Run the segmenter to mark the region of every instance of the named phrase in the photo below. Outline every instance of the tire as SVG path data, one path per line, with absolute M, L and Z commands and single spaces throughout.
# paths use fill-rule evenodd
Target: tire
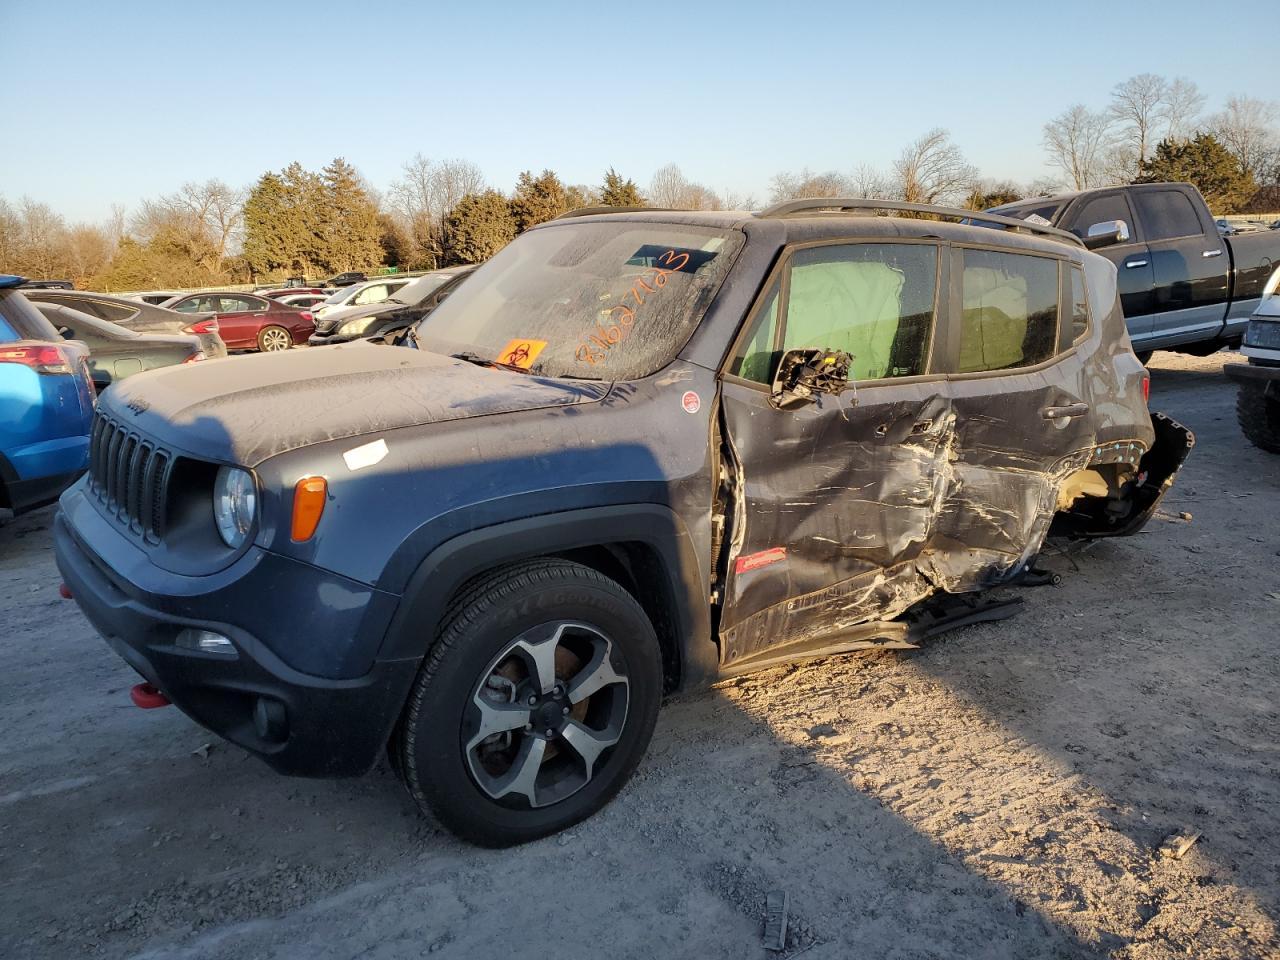
M 1236 405 L 1238 422 L 1246 438 L 1260 449 L 1273 453 L 1280 453 L 1280 399 L 1267 395 L 1262 385 L 1247 383 L 1239 385 Z
M 655 630 L 637 601 L 616 582 L 590 568 L 568 561 L 543 559 L 507 566 L 472 582 L 453 603 L 415 681 L 389 749 L 397 755 L 393 764 L 417 805 L 458 836 L 481 846 L 504 847 L 527 842 L 565 829 L 601 809 L 633 775 L 651 739 L 662 695 L 661 657 Z
M 257 337 L 258 351 L 263 352 L 275 352 L 288 349 L 293 345 L 290 333 L 283 327 L 273 325 L 262 328 Z

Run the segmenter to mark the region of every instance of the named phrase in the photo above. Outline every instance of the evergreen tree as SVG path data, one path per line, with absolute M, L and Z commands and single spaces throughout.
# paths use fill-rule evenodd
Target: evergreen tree
M 445 219 L 445 253 L 447 263 L 479 263 L 489 258 L 514 238 L 516 228 L 509 201 L 494 189 L 480 193 L 467 194 L 457 203 Z
M 606 173 L 600 195 L 600 201 L 602 205 L 618 207 L 627 207 L 642 206 L 645 202 L 634 182 L 629 179 L 625 180 L 611 168 Z
M 555 218 L 569 209 L 566 189 L 554 172 L 545 169 L 537 178 L 533 177 L 529 171 L 522 172 L 519 177 L 514 195 L 510 203 L 511 211 L 518 233 L 523 232 L 531 227 Z
M 1169 182 L 1189 182 L 1199 189 L 1212 211 L 1216 213 L 1232 213 L 1244 206 L 1256 194 L 1257 186 L 1252 175 L 1243 171 L 1237 158 L 1211 134 L 1202 133 L 1190 140 L 1165 139 L 1158 144 L 1153 155 L 1141 165 L 1141 172 L 1134 183 Z
M 263 174 L 251 190 L 244 206 L 244 231 L 243 256 L 255 273 L 269 273 L 287 265 L 292 248 L 283 228 L 283 221 L 288 203 L 288 195 L 284 182 L 278 175 L 269 172 Z
M 357 171 L 342 158 L 337 158 L 321 172 L 318 184 L 319 188 L 314 216 L 320 227 L 317 233 L 316 260 L 327 271 L 337 273 L 374 266 L 382 261 L 381 234 L 376 206 L 361 184 Z

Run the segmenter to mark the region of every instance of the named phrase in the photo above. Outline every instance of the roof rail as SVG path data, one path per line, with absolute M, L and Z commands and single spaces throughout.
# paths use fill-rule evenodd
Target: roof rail
M 598 205 L 574 209 L 561 214 L 552 219 L 557 220 L 593 215 L 634 212 L 690 212 L 672 208 L 645 206 L 621 206 Z
M 1015 218 L 965 209 L 889 200 L 854 198 L 806 198 L 775 204 L 756 215 L 761 218 L 779 218 L 799 213 L 828 210 L 841 213 L 864 211 L 915 212 L 972 222 L 998 225 L 1009 229 L 1047 237 L 1083 247 L 1083 241 L 1071 233 L 1051 227 L 1034 224 Z

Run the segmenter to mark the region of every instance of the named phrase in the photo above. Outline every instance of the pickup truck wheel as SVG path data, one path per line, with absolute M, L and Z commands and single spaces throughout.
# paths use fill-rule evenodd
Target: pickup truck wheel
M 416 803 L 454 833 L 479 845 L 499 847 L 522 843 L 562 830 L 596 812 L 620 790 L 635 770 L 652 736 L 662 692 L 660 653 L 655 631 L 639 604 L 623 587 L 589 567 L 567 561 L 539 560 L 503 568 L 473 584 L 452 607 L 414 685 L 392 744 L 401 776 Z
M 1264 386 L 1251 383 L 1244 383 L 1239 386 L 1237 398 L 1237 418 L 1244 435 L 1256 446 L 1271 453 L 1280 453 L 1280 400 L 1267 395 Z
M 292 345 L 292 338 L 288 331 L 281 327 L 275 325 L 264 327 L 259 333 L 257 339 L 258 347 L 261 352 L 273 352 L 289 349 Z

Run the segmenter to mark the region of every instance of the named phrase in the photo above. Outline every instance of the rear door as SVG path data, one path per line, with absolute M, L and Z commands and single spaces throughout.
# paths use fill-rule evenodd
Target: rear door
M 1152 324 L 1154 275 L 1151 258 L 1142 234 L 1141 226 L 1124 191 L 1118 189 L 1092 195 L 1075 205 L 1069 210 L 1060 226 L 1083 239 L 1092 225 L 1117 220 L 1125 222 L 1130 239 L 1126 242 L 1100 248 L 1095 251 L 1110 260 L 1116 265 L 1122 307 L 1131 339 L 1140 344 L 1152 334 Z
M 931 540 L 941 497 L 950 421 L 943 380 L 928 376 L 931 336 L 947 265 L 937 242 L 904 240 L 891 242 L 838 241 L 798 246 L 786 252 L 744 328 L 723 378 L 721 395 L 726 529 L 720 562 L 725 586 L 720 624 L 722 657 L 728 663 L 758 662 L 830 645 L 833 638 L 861 623 L 899 613 L 928 590 L 916 567 Z M 769 385 L 782 352 L 798 348 L 838 349 L 854 355 L 850 386 L 843 394 L 785 412 L 771 407 Z
M 949 546 L 935 555 L 937 583 L 951 592 L 970 591 L 997 583 L 1018 571 L 1035 556 L 1056 510 L 1057 493 L 1063 479 L 1089 460 L 1095 438 L 1092 392 L 1082 356 L 1090 328 L 1087 303 L 1075 304 L 1083 295 L 1083 278 L 1068 259 L 983 246 L 954 246 L 952 253 L 953 310 L 944 364 L 952 373 L 949 384 L 956 427 L 954 446 L 948 461 L 948 490 L 937 530 L 939 541 Z
M 219 335 L 229 347 L 240 348 L 256 346 L 258 333 L 265 324 L 265 319 L 269 306 L 265 299 L 246 295 L 219 295 L 218 300 Z
M 1145 235 L 1154 273 L 1152 343 L 1201 339 L 1220 330 L 1225 320 L 1228 295 L 1229 258 L 1225 245 L 1205 207 L 1203 215 L 1185 192 L 1173 186 L 1166 188 L 1136 188 L 1130 193 Z

